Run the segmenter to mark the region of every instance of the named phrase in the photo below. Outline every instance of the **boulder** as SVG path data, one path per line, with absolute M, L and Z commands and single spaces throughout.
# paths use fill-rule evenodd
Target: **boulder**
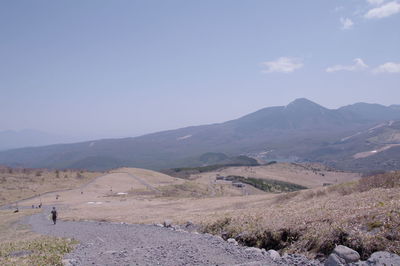
M 367 261 L 368 264 L 371 265 L 382 265 L 391 266 L 400 265 L 400 256 L 395 254 L 384 251 L 381 251 L 373 253 Z
M 263 253 L 261 249 L 254 247 L 248 247 L 250 248 L 246 248 L 245 251 L 249 253 L 260 255 L 263 255 Z
M 267 251 L 267 255 L 274 260 L 279 260 L 281 258 L 280 254 L 276 251 L 272 249 L 271 249 Z
M 343 260 L 338 256 L 336 254 L 332 253 L 325 262 L 324 265 L 325 266 L 341 266 L 345 265 Z
M 360 260 L 360 256 L 358 252 L 354 250 L 342 245 L 338 245 L 334 250 L 333 253 L 343 260 L 344 260 L 345 263 L 351 263 L 356 262 Z

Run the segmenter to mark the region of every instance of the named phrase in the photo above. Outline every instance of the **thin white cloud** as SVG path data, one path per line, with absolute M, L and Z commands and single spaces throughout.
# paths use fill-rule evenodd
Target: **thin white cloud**
M 266 73 L 279 72 L 284 73 L 288 73 L 292 72 L 297 69 L 300 69 L 304 65 L 302 61 L 303 60 L 299 58 L 287 57 L 281 57 L 277 59 L 278 60 L 263 62 L 262 65 L 266 68 L 261 72 Z
M 372 19 L 377 18 L 377 19 L 387 17 L 395 14 L 400 12 L 400 3 L 396 1 L 392 1 L 383 5 L 369 10 L 364 16 L 364 17 L 368 19 Z
M 367 1 L 370 5 L 374 5 L 378 6 L 382 4 L 385 0 L 367 0 Z
M 368 65 L 365 64 L 362 59 L 358 58 L 357 58 L 353 60 L 355 64 L 351 65 L 335 65 L 326 69 L 326 72 L 330 73 L 340 71 L 361 71 L 366 69 L 367 67 L 368 69 Z
M 400 63 L 388 62 L 379 66 L 372 70 L 372 72 L 376 74 L 381 73 L 400 73 Z
M 348 18 L 342 18 L 344 17 L 340 18 L 340 21 L 342 25 L 342 29 L 347 30 L 347 29 L 351 29 L 352 28 L 354 24 L 352 20 Z

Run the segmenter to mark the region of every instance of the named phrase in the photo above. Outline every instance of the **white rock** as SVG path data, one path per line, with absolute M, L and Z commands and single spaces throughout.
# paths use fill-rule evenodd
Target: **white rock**
M 254 247 L 248 247 L 250 248 L 246 248 L 245 251 L 250 253 L 262 255 L 263 253 L 261 249 Z
M 276 251 L 272 249 L 271 249 L 266 252 L 268 256 L 272 258 L 274 260 L 279 260 L 281 258 L 280 254 Z
M 236 246 L 238 245 L 238 243 L 235 239 L 231 238 L 227 239 L 227 242 Z
M 62 262 L 63 265 L 66 266 L 71 266 L 74 264 L 72 264 L 70 259 L 63 259 Z
M 360 260 L 360 256 L 358 252 L 354 250 L 342 245 L 339 245 L 334 249 L 333 254 L 336 254 L 337 256 L 345 261 L 345 263 L 349 263 L 356 262 Z

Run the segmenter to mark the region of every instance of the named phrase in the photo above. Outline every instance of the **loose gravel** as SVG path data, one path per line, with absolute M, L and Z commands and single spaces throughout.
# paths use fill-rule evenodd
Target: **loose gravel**
M 245 247 L 226 242 L 222 238 L 208 234 L 191 233 L 153 225 L 145 225 L 88 221 L 75 222 L 67 221 L 58 221 L 55 226 L 48 218 L 50 209 L 46 209 L 41 213 L 27 217 L 23 222 L 31 225 L 33 231 L 41 234 L 75 239 L 80 242 L 72 253 L 66 255 L 65 260 L 66 264 L 73 265 L 175 265 L 250 265 L 254 266 L 261 265 L 322 265 L 318 262 L 309 260 L 303 256 L 297 255 L 287 255 L 274 260 L 270 257 L 269 253 L 258 249 Z

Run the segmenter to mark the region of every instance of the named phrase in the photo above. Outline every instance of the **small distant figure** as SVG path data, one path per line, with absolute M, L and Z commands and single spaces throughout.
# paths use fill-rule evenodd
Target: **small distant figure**
M 42 203 L 41 202 L 38 206 L 38 208 L 41 208 L 42 207 Z
M 19 211 L 19 209 L 17 207 L 15 211 L 14 209 L 14 213 L 18 213 Z
M 55 207 L 54 206 L 51 212 L 52 218 L 54 225 L 56 224 L 57 216 L 57 212 Z
M 36 208 L 34 207 L 36 206 L 32 205 L 32 209 Z
M 81 191 L 81 196 L 83 193 L 83 191 Z
M 57 201 L 59 197 L 59 196 L 57 193 L 56 198 Z

